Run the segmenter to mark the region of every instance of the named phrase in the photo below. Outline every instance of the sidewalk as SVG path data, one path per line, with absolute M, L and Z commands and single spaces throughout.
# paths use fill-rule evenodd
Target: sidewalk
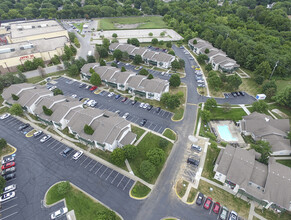
M 255 217 L 261 220 L 266 220 L 265 218 L 256 213 L 255 212 L 255 204 L 252 200 L 250 203 L 250 206 L 251 204 L 248 218 L 248 220 L 252 220 L 253 218 L 254 217 Z
M 251 113 L 245 105 L 242 104 L 238 106 L 242 106 L 240 107 L 245 111 L 247 115 L 250 115 Z
M 147 129 L 141 136 L 134 144 L 134 146 L 137 146 L 143 138 L 149 131 Z

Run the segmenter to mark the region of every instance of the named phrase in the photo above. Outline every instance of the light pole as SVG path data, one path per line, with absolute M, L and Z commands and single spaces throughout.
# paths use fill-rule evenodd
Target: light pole
M 268 80 L 271 80 L 271 78 L 275 70 L 275 69 L 277 66 L 279 62 L 280 61 L 277 61 L 270 76 L 270 79 Z

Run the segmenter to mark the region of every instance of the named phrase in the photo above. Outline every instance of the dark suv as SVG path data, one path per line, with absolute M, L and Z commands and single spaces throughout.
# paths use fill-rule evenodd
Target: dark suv
M 192 158 L 188 158 L 187 160 L 187 164 L 188 163 L 195 166 L 199 166 L 200 161 L 196 159 Z
M 24 124 L 20 126 L 19 126 L 18 130 L 21 131 L 25 129 L 30 126 L 27 122 L 26 124 Z
M 63 154 L 62 152 L 63 157 L 67 157 L 73 149 L 69 147 L 67 147 L 63 152 Z

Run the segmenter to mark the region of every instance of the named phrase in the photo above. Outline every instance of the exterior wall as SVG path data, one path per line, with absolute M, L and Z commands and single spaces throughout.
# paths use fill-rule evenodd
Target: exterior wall
M 25 41 L 41 39 L 46 38 L 53 38 L 57 37 L 66 36 L 69 40 L 68 32 L 66 30 L 62 30 L 62 31 L 55 32 L 42 34 L 28 36 L 26 37 L 21 37 L 13 38 L 12 37 L 11 42 L 16 43 Z
M 214 176 L 214 180 L 215 179 L 221 182 L 221 183 L 225 183 L 226 177 L 224 174 L 217 172 L 216 172 Z
M 288 156 L 291 155 L 291 148 L 290 150 L 285 150 L 272 152 L 274 153 L 270 154 L 276 156 L 279 155 L 284 155 Z

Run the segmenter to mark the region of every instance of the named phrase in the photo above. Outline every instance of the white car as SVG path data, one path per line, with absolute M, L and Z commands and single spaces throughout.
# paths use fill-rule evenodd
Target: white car
M 4 188 L 3 190 L 3 194 L 13 191 L 16 189 L 16 184 L 11 184 L 13 185 L 10 185 Z
M 41 136 L 40 135 L 44 132 L 40 130 L 33 133 L 34 138 L 35 137 Z
M 147 103 L 145 103 L 143 106 L 144 110 L 145 109 L 150 105 Z
M 7 118 L 11 115 L 8 113 L 6 113 L 0 116 L 1 121 L 2 120 Z
M 52 86 L 49 90 L 51 91 L 57 88 L 56 86 Z
M 129 115 L 129 113 L 125 113 L 122 117 L 122 118 L 126 119 Z
M 74 94 L 73 93 L 72 98 L 76 98 L 77 96 L 78 95 Z
M 108 97 L 110 97 L 114 96 L 114 93 L 112 92 L 111 91 L 108 95 Z
M 49 135 L 48 135 L 44 136 L 44 137 L 40 139 L 40 142 L 43 143 L 50 139 L 52 137 Z
M 86 104 L 86 105 L 91 107 L 95 107 L 97 103 L 95 100 L 89 100 Z M 85 103 L 84 102 L 84 104 L 85 104 Z
M 65 207 L 62 208 L 51 214 L 51 219 L 55 219 L 67 213 L 68 211 L 69 210 Z
M 142 108 L 144 107 L 145 103 L 140 103 L 139 107 Z
M 76 160 L 80 158 L 83 154 L 83 151 L 81 150 L 77 152 L 73 155 L 73 159 Z
M 12 192 L 6 193 L 1 196 L 0 198 L 0 202 L 3 202 L 8 200 L 14 197 L 15 197 L 15 192 L 14 191 Z

